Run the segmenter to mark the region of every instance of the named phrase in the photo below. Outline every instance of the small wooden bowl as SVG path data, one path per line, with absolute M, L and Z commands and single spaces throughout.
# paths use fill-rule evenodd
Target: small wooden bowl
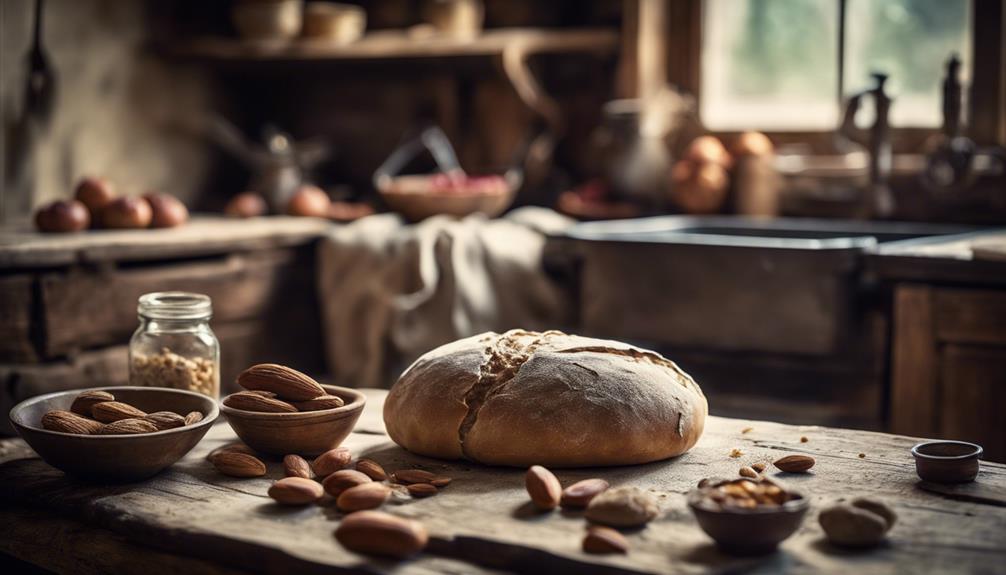
M 381 196 L 391 209 L 401 214 L 409 221 L 418 222 L 432 216 L 442 214 L 460 218 L 476 213 L 481 213 L 492 219 L 504 212 L 513 203 L 517 190 L 512 184 L 503 189 L 482 193 L 429 192 L 426 188 L 429 176 L 408 175 L 391 178 L 382 182 L 378 189 Z
M 723 551 L 736 555 L 760 555 L 774 552 L 779 544 L 790 536 L 798 529 L 809 507 L 808 501 L 799 493 L 788 491 L 795 498 L 777 507 L 759 507 L 752 509 L 722 509 L 709 506 L 705 504 L 702 491 L 694 488 L 688 495 L 688 504 L 703 531 L 710 536 Z
M 220 413 L 215 400 L 194 392 L 163 388 L 124 386 L 71 390 L 38 396 L 21 402 L 11 410 L 9 418 L 17 432 L 44 461 L 70 475 L 85 479 L 106 482 L 136 481 L 150 477 L 170 466 L 185 455 L 202 439 Z M 200 411 L 205 417 L 196 424 L 152 433 L 131 435 L 78 435 L 42 429 L 40 422 L 43 415 L 52 410 L 69 410 L 74 398 L 83 391 L 100 391 L 112 393 L 118 401 L 125 402 L 146 412 L 171 411 L 184 415 L 192 411 Z
M 964 483 L 974 481 L 979 473 L 979 460 L 983 453 L 982 447 L 976 444 L 960 441 L 932 441 L 920 443 L 914 446 L 911 451 L 915 459 L 917 473 L 921 479 L 939 483 Z
M 342 398 L 346 403 L 341 407 L 324 410 L 290 413 L 268 413 L 235 409 L 221 403 L 221 409 L 233 430 L 252 449 L 264 453 L 279 456 L 294 454 L 313 456 L 338 447 L 351 432 L 362 413 L 366 400 L 362 392 L 349 388 L 324 385 L 325 392 Z

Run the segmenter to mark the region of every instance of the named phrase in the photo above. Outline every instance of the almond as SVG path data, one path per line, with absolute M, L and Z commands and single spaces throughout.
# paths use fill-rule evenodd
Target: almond
M 227 452 L 234 453 L 241 453 L 253 456 L 257 456 L 256 452 L 246 445 L 239 442 L 235 442 L 215 449 L 207 455 L 207 459 L 212 461 L 213 458 L 218 454 Z
M 146 415 L 143 419 L 155 425 L 158 430 L 166 430 L 184 426 L 186 424 L 184 417 L 176 413 L 168 411 L 161 411 Z
M 777 468 L 784 472 L 797 473 L 804 472 L 810 469 L 814 466 L 815 462 L 814 458 L 806 455 L 789 455 L 777 460 L 773 463 Z
M 345 517 L 335 532 L 336 539 L 349 550 L 366 554 L 403 558 L 421 551 L 428 543 L 428 534 L 422 523 L 377 511 L 362 511 Z
M 528 469 L 525 478 L 525 487 L 535 506 L 542 510 L 550 510 L 557 507 L 561 499 L 562 487 L 555 475 L 547 469 L 541 466 L 535 465 Z
M 345 404 L 344 400 L 339 397 L 330 395 L 324 395 L 306 401 L 298 402 L 293 402 L 299 411 L 316 411 L 341 407 Z
M 301 477 L 286 477 L 274 483 L 268 490 L 268 495 L 279 503 L 286 505 L 304 505 L 315 502 L 324 495 L 324 491 L 321 485 L 314 481 Z
M 377 508 L 381 505 L 390 497 L 391 491 L 386 485 L 374 482 L 369 482 L 344 490 L 337 498 L 336 503 L 339 510 L 345 513 L 351 513 L 357 511 Z
M 261 390 L 256 390 L 248 392 L 265 397 L 272 398 L 276 398 L 277 394 L 269 391 Z
M 336 471 L 325 478 L 322 484 L 326 492 L 334 497 L 338 497 L 343 492 L 354 487 L 372 482 L 371 478 L 360 472 L 355 470 L 344 469 Z
M 306 479 L 311 479 L 313 475 L 310 465 L 303 457 L 295 454 L 290 454 L 285 456 L 283 460 L 285 477 L 298 477 Z
M 594 497 L 608 489 L 610 485 L 606 480 L 598 478 L 592 478 L 577 482 L 563 490 L 561 496 L 560 505 L 565 508 L 582 508 L 587 506 Z
M 744 466 L 739 469 L 740 476 L 754 479 L 758 477 L 758 473 L 753 468 L 748 466 Z
M 659 507 L 655 498 L 652 494 L 635 487 L 618 487 L 607 490 L 595 497 L 587 507 L 584 516 L 591 522 L 617 527 L 633 527 L 643 525 L 656 517 L 659 511 Z
M 429 483 L 434 486 L 438 488 L 442 488 L 447 486 L 452 482 L 452 478 L 444 476 L 439 476 L 430 480 Z
M 70 411 L 86 417 L 93 417 L 92 409 L 95 404 L 115 400 L 114 396 L 110 393 L 103 391 L 85 391 L 78 395 L 74 400 L 71 406 Z
M 211 461 L 218 471 L 228 476 L 244 478 L 253 477 L 259 477 L 266 474 L 266 467 L 264 463 L 256 457 L 251 455 L 234 451 L 220 451 L 211 458 Z
M 202 413 L 198 411 L 193 411 L 188 413 L 185 417 L 185 425 L 192 425 L 201 421 L 204 417 Z
M 611 528 L 603 526 L 590 526 L 583 540 L 582 547 L 584 552 L 595 554 L 626 554 L 629 549 L 629 542 L 621 533 Z
M 130 405 L 115 401 L 107 401 L 94 404 L 92 407 L 92 414 L 95 419 L 104 423 L 110 423 L 124 419 L 137 418 L 143 418 L 146 413 Z
M 320 477 L 324 477 L 348 466 L 352 460 L 352 456 L 348 449 L 343 447 L 339 447 L 328 451 L 320 455 L 313 461 L 312 466 L 316 475 Z
M 407 469 L 397 471 L 392 474 L 393 481 L 403 484 L 420 483 L 428 483 L 437 477 L 436 475 L 428 471 L 417 469 Z
M 751 468 L 758 473 L 761 473 L 765 470 L 767 466 L 766 464 L 762 462 L 758 462 L 751 465 Z
M 356 470 L 366 475 L 376 481 L 384 481 L 388 479 L 385 469 L 378 463 L 370 459 L 359 459 L 356 464 Z
M 296 407 L 291 404 L 281 400 L 246 391 L 234 393 L 226 398 L 223 404 L 234 409 L 257 412 L 280 413 L 290 413 L 298 411 Z
M 41 424 L 44 429 L 57 432 L 77 434 L 97 434 L 103 426 L 102 423 L 92 420 L 72 412 L 63 410 L 54 410 L 43 415 L 41 419 Z
M 407 485 L 407 489 L 410 495 L 417 498 L 423 498 L 438 494 L 437 487 L 427 483 L 415 483 Z
M 245 389 L 254 391 L 259 390 L 275 393 L 281 399 L 293 401 L 305 401 L 326 395 L 325 391 L 319 383 L 305 374 L 291 368 L 275 364 L 260 364 L 250 367 L 238 375 L 237 383 Z
M 137 434 L 150 433 L 159 431 L 155 424 L 140 418 L 127 418 L 106 424 L 97 432 L 102 435 L 114 435 Z

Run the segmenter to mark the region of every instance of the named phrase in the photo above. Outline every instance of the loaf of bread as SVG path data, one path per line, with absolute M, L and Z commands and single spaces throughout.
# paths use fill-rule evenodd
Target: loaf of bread
M 415 453 L 445 459 L 466 459 L 491 465 L 569 467 L 638 464 L 674 457 L 690 449 L 701 435 L 708 410 L 706 399 L 692 378 L 663 356 L 618 342 L 574 336 L 555 331 L 541 333 L 515 330 L 500 334 L 490 332 L 453 342 L 426 353 L 406 370 L 389 393 L 383 413 L 388 433 L 397 444 Z

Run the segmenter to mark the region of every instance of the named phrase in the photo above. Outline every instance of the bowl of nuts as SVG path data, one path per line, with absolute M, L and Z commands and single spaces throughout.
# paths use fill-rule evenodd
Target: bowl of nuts
M 735 555 L 756 555 L 769 553 L 775 550 L 781 542 L 794 533 L 800 525 L 809 507 L 808 501 L 800 494 L 783 488 L 779 483 L 767 478 L 743 478 L 739 479 L 706 479 L 688 494 L 688 503 L 702 529 L 712 538 L 722 550 Z
M 288 367 L 275 364 L 259 364 L 248 368 L 238 376 L 237 383 L 245 389 L 227 396 L 222 401 L 222 410 L 229 424 L 242 441 L 256 451 L 277 456 L 293 453 L 314 456 L 338 447 L 351 432 L 362 413 L 366 400 L 361 392 L 350 388 L 322 385 L 307 375 Z
M 70 475 L 90 480 L 120 482 L 144 479 L 154 475 L 173 464 L 191 450 L 206 434 L 219 412 L 215 401 L 201 394 L 182 390 L 124 386 L 57 392 L 39 396 L 21 402 L 11 410 L 9 418 L 17 432 L 44 461 Z

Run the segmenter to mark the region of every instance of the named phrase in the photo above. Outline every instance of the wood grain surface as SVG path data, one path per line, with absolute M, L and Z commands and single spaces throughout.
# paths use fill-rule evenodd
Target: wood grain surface
M 415 500 L 397 492 L 384 510 L 423 521 L 431 533 L 431 542 L 424 554 L 403 562 L 367 558 L 345 550 L 331 536 L 342 515 L 329 503 L 303 508 L 281 508 L 265 496 L 270 483 L 282 476 L 282 464 L 271 460 L 266 478 L 237 479 L 220 476 L 204 458 L 209 451 L 235 439 L 226 423 L 218 424 L 195 450 L 164 474 L 143 483 L 114 486 L 85 485 L 72 480 L 32 456 L 19 440 L 0 441 L 2 497 L 19 505 L 59 512 L 136 544 L 175 554 L 218 564 L 225 568 L 262 572 L 330 573 L 335 572 L 387 573 L 480 572 L 485 569 L 564 573 L 896 573 L 994 573 L 1006 566 L 1006 508 L 955 500 L 919 489 L 909 449 L 916 439 L 876 433 L 710 417 L 704 436 L 692 451 L 676 459 L 647 465 L 615 468 L 563 470 L 557 474 L 564 485 L 589 477 L 603 477 L 615 485 L 635 485 L 653 492 L 661 502 L 662 516 L 643 529 L 626 532 L 632 548 L 628 556 L 591 556 L 579 550 L 586 523 L 579 512 L 559 511 L 541 514 L 533 511 L 523 487 L 523 470 L 435 460 L 411 455 L 389 441 L 380 422 L 384 392 L 368 391 L 368 408 L 346 444 L 357 455 L 372 458 L 391 471 L 416 466 L 454 477 L 454 482 L 435 497 Z M 809 497 L 813 507 L 799 531 L 772 556 L 738 559 L 721 553 L 698 527 L 685 505 L 685 495 L 701 477 L 735 475 L 740 467 L 793 453 L 811 454 L 818 461 L 810 474 L 772 474 Z M 877 549 L 851 552 L 828 545 L 817 522 L 817 510 L 837 500 L 865 495 L 887 501 L 900 516 L 887 544 Z M 3 538 L 2 552 L 30 561 L 39 551 L 22 536 Z M 1006 485 L 1006 465 L 983 464 L 979 483 L 1001 491 Z M 56 539 L 56 555 L 83 554 L 88 547 Z M 49 561 L 46 567 L 65 572 L 72 561 Z M 33 517 L 15 513 L 7 522 Z M 731 457 L 734 448 L 743 454 Z
M 335 225 L 325 219 L 276 216 L 247 219 L 238 219 L 216 216 L 196 215 L 187 225 L 168 229 L 122 230 L 98 230 L 72 234 L 41 234 L 26 225 L 0 227 L 0 268 L 39 268 L 80 263 L 166 259 L 300 245 L 318 238 Z

